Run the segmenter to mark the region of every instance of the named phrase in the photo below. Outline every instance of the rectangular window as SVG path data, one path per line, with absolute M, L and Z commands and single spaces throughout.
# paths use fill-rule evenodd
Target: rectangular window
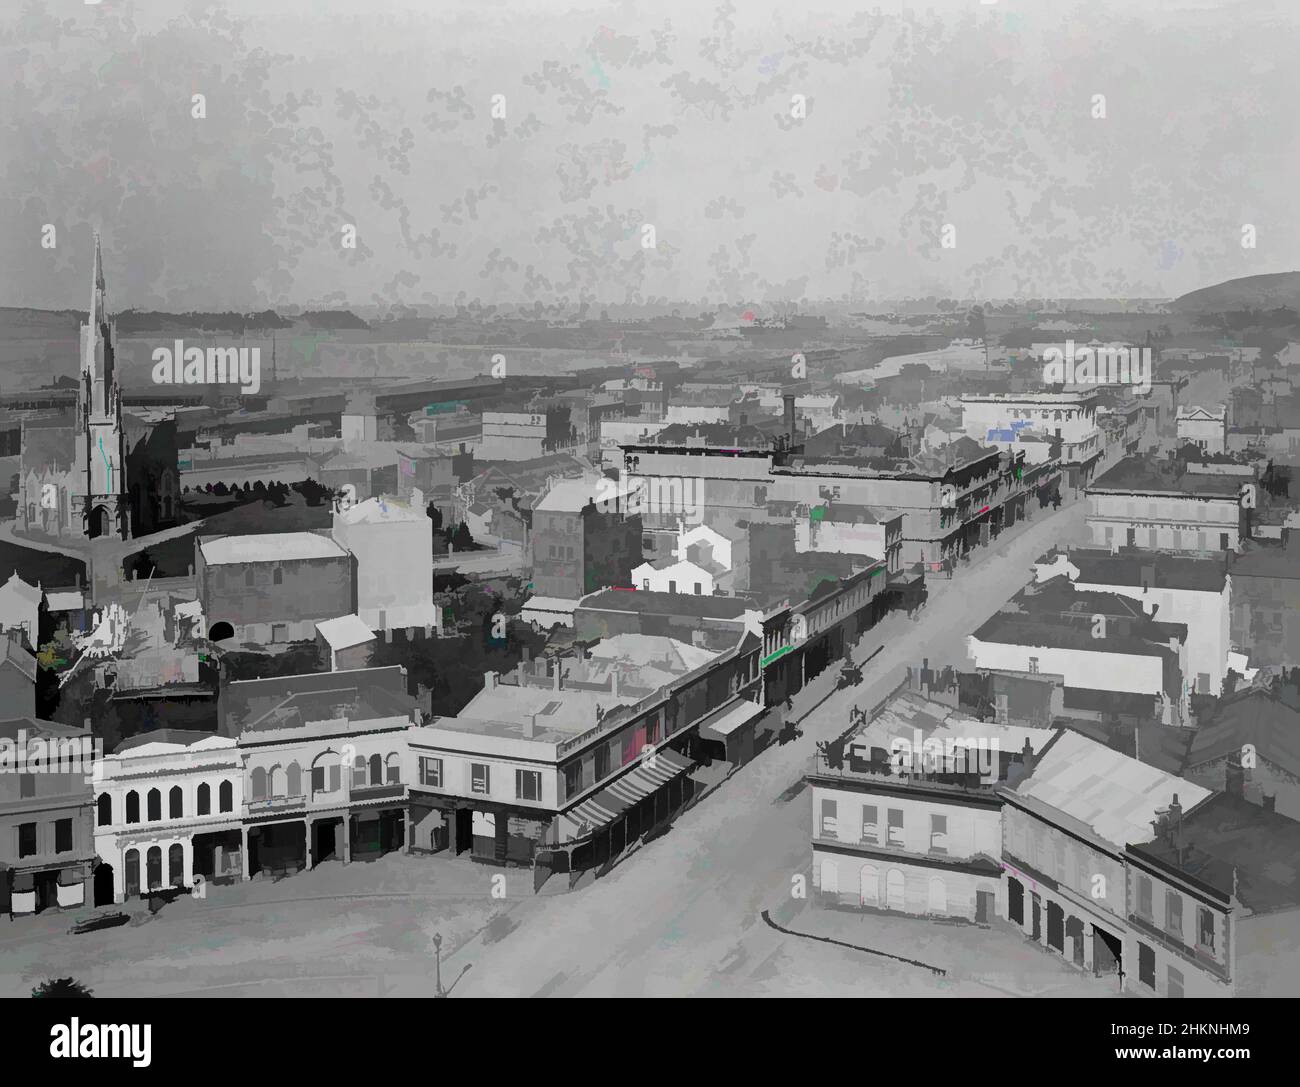
M 837 802 L 829 799 L 822 799 L 821 804 L 819 836 L 825 838 L 837 838 Z
M 1215 923 L 1212 911 L 1203 907 L 1199 907 L 1198 914 L 1197 944 L 1202 948 L 1209 951 L 1215 951 Z
M 329 768 L 329 792 L 335 792 L 341 790 L 341 772 L 342 766 L 338 763 L 332 763 Z
M 1184 997 L 1184 979 L 1181 972 L 1172 966 L 1167 967 L 1167 997 L 1171 998 L 1180 999 Z
M 861 840 L 866 843 L 878 844 L 879 839 L 878 816 L 878 807 L 873 805 L 863 807 Z
M 1030 674 L 1039 674 L 1039 658 L 1035 657 L 1030 657 L 1028 663 L 1029 665 L 1028 670 Z
M 903 811 L 899 809 L 888 809 L 887 819 L 888 823 L 887 828 L 888 837 L 887 844 L 892 847 L 902 848 L 904 844 L 904 832 Z
M 516 769 L 516 794 L 518 799 L 522 800 L 537 801 L 541 799 L 541 776 L 540 772 L 528 770 Z
M 1167 891 L 1166 896 L 1166 930 L 1180 937 L 1182 936 L 1182 896 L 1175 891 Z
M 1155 986 L 1155 957 L 1153 949 L 1149 946 L 1139 942 L 1139 979 L 1141 983 L 1154 990 Z
M 1150 919 L 1152 915 L 1152 882 L 1147 876 L 1138 876 L 1137 880 L 1138 900 L 1138 912 L 1140 916 Z
M 283 570 L 277 567 L 273 572 L 273 585 L 281 585 L 283 582 Z
M 70 852 L 73 847 L 73 826 L 72 819 L 66 818 L 55 821 L 55 853 L 62 853 Z
M 594 751 L 594 781 L 600 781 L 610 773 L 610 752 L 608 744 L 603 744 Z
M 932 814 L 930 818 L 930 851 L 937 853 L 947 853 L 948 849 L 947 828 L 947 815 Z
M 421 785 L 438 788 L 442 787 L 442 779 L 443 767 L 441 758 L 421 757 L 419 761 L 420 781 Z
M 576 760 L 564 768 L 566 788 L 566 797 L 571 797 L 583 790 L 583 768 L 581 760 Z
M 490 769 L 487 764 L 471 763 L 471 793 L 485 795 L 490 793 Z
M 323 765 L 316 765 L 311 768 L 311 789 L 313 794 L 325 791 L 326 781 L 326 767 Z
M 37 825 L 33 823 L 19 824 L 18 830 L 19 848 L 19 857 L 34 856 L 37 852 Z
M 245 587 L 254 587 L 254 570 L 250 568 L 245 571 Z
M 646 744 L 656 744 L 659 739 L 659 720 L 657 714 L 647 719 L 646 730 Z

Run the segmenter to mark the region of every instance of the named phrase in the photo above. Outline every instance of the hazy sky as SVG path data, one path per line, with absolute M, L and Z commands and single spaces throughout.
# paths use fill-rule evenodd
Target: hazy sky
M 250 0 L 189 4 L 181 0 L 6 0 L 0 20 L 0 305 L 83 306 L 89 294 L 91 224 L 103 229 L 112 305 L 177 309 L 401 303 L 681 300 L 691 303 L 910 297 L 1172 296 L 1225 278 L 1299 267 L 1300 7 L 1294 0 L 1190 3 L 1155 0 L 940 0 L 922 5 L 751 0 L 572 5 L 561 0 Z M 41 248 L 43 224 L 57 226 L 57 248 Z M 206 96 L 206 118 L 192 117 L 192 94 Z M 356 225 L 357 248 L 342 248 L 344 225 Z M 1243 224 L 1256 227 L 1256 248 L 1241 247 Z M 642 248 L 643 225 L 654 225 L 656 249 Z M 492 118 L 493 95 L 504 95 L 505 119 Z M 792 95 L 804 95 L 806 116 L 794 118 Z

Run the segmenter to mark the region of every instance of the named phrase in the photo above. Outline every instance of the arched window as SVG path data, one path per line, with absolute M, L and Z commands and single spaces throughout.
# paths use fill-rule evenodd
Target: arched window
M 154 846 L 149 848 L 146 861 L 147 879 L 146 890 L 153 890 L 162 887 L 162 852 L 160 847 Z
M 169 792 L 169 818 L 175 819 L 179 819 L 183 817 L 183 792 L 180 786 L 173 786 Z
M 184 883 L 184 851 L 181 844 L 177 843 L 170 846 L 168 853 L 168 884 L 173 887 L 182 887 Z
M 129 848 L 124 857 L 124 887 L 126 896 L 138 895 L 141 889 L 140 880 L 140 859 L 138 850 Z
M 862 905 L 874 907 L 879 904 L 879 871 L 874 865 L 863 865 L 860 871 L 860 900 Z
M 401 766 L 398 754 L 394 752 L 389 754 L 385 761 L 385 778 L 387 783 L 392 784 L 400 784 L 401 778 Z
M 377 753 L 371 756 L 369 760 L 369 783 L 372 785 L 379 785 L 383 783 L 383 758 Z
M 311 768 L 311 785 L 313 794 L 338 791 L 341 786 L 341 766 L 339 753 L 331 750 L 327 750 L 319 755 L 314 761 Z
M 903 911 L 905 907 L 905 878 L 903 872 L 897 869 L 892 869 L 887 873 L 886 882 L 887 907 L 892 910 Z
M 103 793 L 98 797 L 97 804 L 97 826 L 107 826 L 112 824 L 112 804 L 111 795 L 107 793 Z
M 820 890 L 827 894 L 838 894 L 838 870 L 836 862 L 829 858 L 824 858 L 821 865 Z
M 270 769 L 268 785 L 270 798 L 274 798 L 285 796 L 285 771 L 283 767 L 276 765 Z
M 219 791 L 220 812 L 231 812 L 233 809 L 233 786 L 231 782 L 227 780 L 221 783 Z
M 253 769 L 251 777 L 251 785 L 252 799 L 255 801 L 265 800 L 267 792 L 267 786 L 266 771 L 260 766 Z
M 196 798 L 196 807 L 197 815 L 204 816 L 211 814 L 211 793 L 210 786 L 205 782 L 198 786 Z
M 947 913 L 946 885 L 940 877 L 934 877 L 929 880 L 928 907 L 930 913 Z
M 296 761 L 290 763 L 287 769 L 286 778 L 287 796 L 302 796 L 301 769 Z
M 132 790 L 126 794 L 125 813 L 125 821 L 129 824 L 140 823 L 140 809 L 139 796 L 136 791 Z
M 162 817 L 161 793 L 159 789 L 154 788 L 149 790 L 147 797 L 147 819 L 150 821 L 159 821 Z

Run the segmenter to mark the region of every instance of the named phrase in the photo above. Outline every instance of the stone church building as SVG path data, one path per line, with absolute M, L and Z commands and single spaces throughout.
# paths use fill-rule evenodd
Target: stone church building
M 96 232 L 92 294 L 89 319 L 81 325 L 78 400 L 75 412 L 25 420 L 22 429 L 22 464 L 19 515 L 24 531 L 52 536 L 139 538 L 178 523 L 180 493 L 175 418 L 168 412 L 123 409 L 115 362 L 116 328 L 108 316 L 99 236 Z

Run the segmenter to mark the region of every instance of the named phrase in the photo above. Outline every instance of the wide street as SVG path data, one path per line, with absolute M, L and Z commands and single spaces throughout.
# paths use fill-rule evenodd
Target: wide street
M 466 995 L 857 995 L 1030 992 L 1106 995 L 1109 984 L 1084 978 L 1031 946 L 1009 928 L 988 929 L 818 910 L 791 899 L 792 877 L 810 871 L 808 796 L 797 788 L 817 742 L 845 730 L 852 705 L 869 706 L 885 696 L 923 656 L 937 663 L 964 663 L 964 637 L 1030 578 L 1030 564 L 1054 543 L 1076 540 L 1083 524 L 1083 504 L 1046 511 L 983 554 L 951 582 L 932 581 L 930 601 L 916 622 L 896 613 L 866 635 L 855 653 L 859 661 L 880 650 L 865 669 L 864 684 L 825 696 L 836 681 L 832 667 L 794 701 L 804 735 L 794 742 L 770 748 L 677 821 L 671 830 L 604 878 L 572 894 L 535 899 L 524 924 L 491 945 L 472 939 L 444 962 L 444 975 L 472 963 L 460 990 Z M 760 918 L 765 908 L 781 926 L 887 950 L 949 969 L 947 977 L 775 931 Z M 428 986 L 413 979 L 397 992 L 428 992 Z M 836 933 L 828 931 L 827 918 L 838 922 Z

